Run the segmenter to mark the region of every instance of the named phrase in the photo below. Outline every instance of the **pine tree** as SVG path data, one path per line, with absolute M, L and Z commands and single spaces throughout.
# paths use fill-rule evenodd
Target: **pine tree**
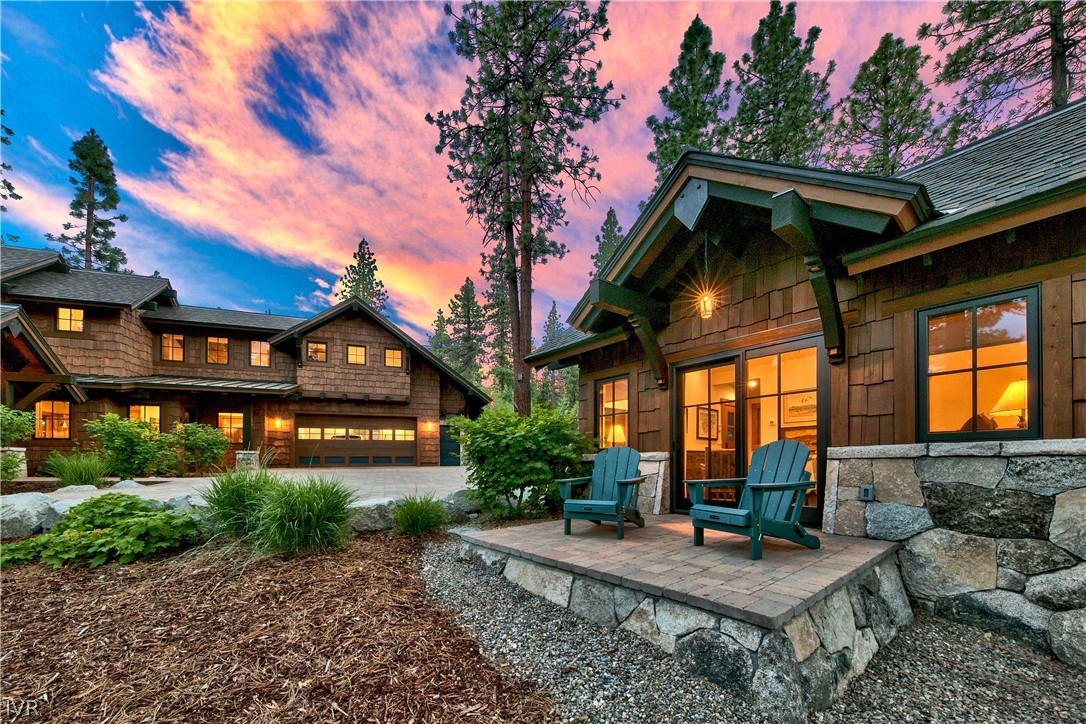
M 353 256 L 353 263 L 347 266 L 340 280 L 340 289 L 339 296 L 342 301 L 356 296 L 381 314 L 387 309 L 388 295 L 383 283 L 378 277 L 378 267 L 376 258 L 366 239 L 362 237 Z
M 558 370 L 544 369 L 538 375 L 535 398 L 537 403 L 545 403 L 557 408 L 565 410 L 574 408 L 577 402 L 578 382 L 578 370 L 575 365 Z M 557 309 L 556 302 L 552 301 L 552 306 L 545 322 L 543 340 L 544 345 L 556 342 L 567 328 L 561 322 Z
M 949 141 L 967 141 L 985 135 L 999 125 L 1014 123 L 1065 105 L 1086 92 L 1086 3 L 1061 1 L 949 0 L 942 9 L 947 19 L 937 24 L 924 23 L 918 30 L 918 39 L 933 39 L 939 50 L 953 49 L 936 66 L 938 83 L 948 85 L 962 84 L 956 95 L 953 120 L 956 133 Z
M 98 268 L 107 271 L 119 271 L 128 260 L 124 251 L 111 243 L 116 236 L 115 224 L 129 219 L 123 214 L 107 218 L 103 213 L 116 210 L 120 202 L 114 166 L 107 147 L 93 128 L 70 147 L 74 158 L 69 160 L 69 167 L 76 175 L 68 179 L 76 189 L 75 196 L 69 207 L 71 217 L 85 222 L 74 236 L 67 233 L 77 227 L 71 222 L 66 222 L 60 235 L 46 234 L 46 238 L 67 247 L 63 252 L 67 261 L 76 266 L 81 264 L 86 269 Z
M 829 79 L 835 69 L 835 61 L 830 61 L 824 74 L 812 70 L 815 44 L 821 33 L 820 27 L 811 27 L 803 41 L 795 35 L 796 5 L 794 1 L 783 7 L 780 0 L 771 0 L 768 16 L 759 21 L 759 27 L 752 37 L 751 50 L 732 66 L 738 76 L 737 93 L 741 96 L 732 123 L 730 151 L 742 157 L 758 160 L 799 165 L 815 165 L 819 162 L 834 111 L 829 104 Z
M 921 163 L 931 157 L 938 146 L 933 111 L 935 103 L 919 74 L 930 59 L 917 45 L 907 46 L 904 40 L 887 33 L 881 39 L 876 51 L 861 64 L 848 96 L 840 103 L 841 113 L 827 158 L 827 165 L 838 169 L 880 175 L 893 175 L 899 171 Z
M 531 410 L 531 370 L 523 358 L 531 351 L 533 267 L 550 256 L 562 257 L 566 247 L 549 240 L 549 231 L 565 222 L 564 196 L 568 189 L 584 199 L 595 193 L 597 157 L 573 136 L 588 123 L 594 123 L 620 100 L 611 96 L 613 85 L 599 83 L 600 62 L 592 58 L 597 42 L 608 39 L 606 0 L 592 10 L 584 0 L 491 3 L 477 0 L 466 3 L 449 36 L 457 54 L 478 64 L 475 76 L 469 76 L 459 109 L 426 116 L 439 130 L 438 152 L 449 154 L 449 180 L 456 185 L 469 214 L 483 224 L 484 243 L 494 241 L 509 306 L 514 377 L 514 409 L 526 416 Z
M 597 252 L 591 256 L 594 266 L 593 277 L 597 276 L 614 254 L 623 240 L 623 230 L 618 221 L 616 211 L 612 206 L 608 211 L 600 231 L 596 236 Z
M 468 379 L 477 382 L 481 379 L 482 364 L 486 334 L 486 321 L 482 307 L 478 302 L 474 283 L 470 278 L 466 278 L 464 284 L 449 302 L 448 333 L 450 341 L 449 354 L 447 360 L 450 365 Z
M 653 134 L 655 148 L 648 155 L 648 159 L 656 166 L 657 174 L 655 183 L 658 188 L 688 146 L 701 151 L 716 151 L 723 147 L 727 135 L 724 114 L 729 108 L 732 80 L 722 81 L 722 74 L 726 59 L 725 53 L 712 51 L 712 30 L 696 15 L 683 37 L 676 66 L 670 72 L 668 84 L 659 90 L 660 100 L 667 112 L 661 119 L 654 114 L 647 119 L 646 125 Z
M 492 397 L 512 404 L 513 389 L 512 342 L 509 314 L 509 299 L 504 287 L 504 279 L 501 271 L 488 268 L 484 273 L 489 286 L 483 293 L 485 299 L 484 310 L 487 332 L 485 360 L 488 366 L 488 375 L 491 381 Z
M 22 198 L 16 191 L 12 182 L 8 179 L 6 174 L 12 170 L 12 166 L 4 160 L 0 159 L 0 202 L 7 202 L 9 200 L 21 200 Z M 1 121 L 5 112 L 0 108 L 0 148 L 11 145 L 11 139 L 15 133 Z M 0 203 L 0 213 L 8 211 L 6 205 Z M 5 234 L 5 239 L 10 235 Z
M 443 308 L 439 308 L 433 325 L 434 333 L 429 335 L 428 346 L 431 352 L 440 359 L 449 363 L 450 354 L 452 343 L 448 328 L 448 321 L 445 316 Z

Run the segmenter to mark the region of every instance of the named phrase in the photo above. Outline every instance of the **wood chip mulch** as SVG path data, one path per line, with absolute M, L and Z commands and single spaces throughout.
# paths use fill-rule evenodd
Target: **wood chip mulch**
M 156 562 L 56 570 L 36 565 L 3 571 L 0 581 L 0 691 L 5 709 L 15 711 L 14 703 L 36 699 L 39 718 L 52 721 L 261 722 L 367 721 L 384 722 L 491 721 L 547 721 L 550 703 L 526 684 L 507 680 L 483 659 L 474 640 L 456 625 L 451 615 L 430 602 L 414 565 L 421 552 L 418 542 L 368 535 L 352 540 L 343 552 L 241 561 L 237 551 L 203 550 Z

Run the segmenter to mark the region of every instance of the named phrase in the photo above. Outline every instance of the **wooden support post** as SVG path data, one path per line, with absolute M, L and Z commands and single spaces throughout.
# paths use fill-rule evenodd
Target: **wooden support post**
M 670 322 L 670 310 L 667 304 L 650 298 L 633 290 L 596 278 L 590 284 L 588 299 L 592 306 L 626 317 L 635 315 L 650 322 L 665 325 Z
M 631 315 L 628 320 L 640 342 L 646 355 L 646 359 L 654 374 L 658 388 L 662 390 L 668 389 L 669 383 L 668 367 L 657 338 L 651 324 L 637 315 Z

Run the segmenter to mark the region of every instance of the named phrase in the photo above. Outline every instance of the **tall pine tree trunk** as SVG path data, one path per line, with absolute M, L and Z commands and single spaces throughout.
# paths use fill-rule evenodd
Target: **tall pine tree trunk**
M 516 347 L 514 355 L 514 406 L 519 414 L 526 416 L 531 413 L 531 370 L 524 358 L 531 353 L 532 341 L 532 275 L 534 236 L 532 232 L 532 210 L 531 179 L 527 169 L 522 169 L 520 194 L 521 208 L 521 224 L 519 253 L 520 335 L 515 341 Z M 522 127 L 522 144 L 530 143 L 530 130 L 526 125 Z
M 85 233 L 85 269 L 90 270 L 93 266 L 93 237 L 95 205 L 94 200 L 94 179 L 88 179 L 88 186 L 86 202 L 87 208 L 87 223 Z
M 1051 29 L 1050 40 L 1051 57 L 1052 99 L 1053 107 L 1058 108 L 1067 104 L 1069 98 L 1067 57 L 1068 49 L 1065 24 L 1063 2 L 1054 2 L 1049 4 L 1051 19 L 1050 25 Z
M 503 176 L 503 206 L 506 210 L 503 221 L 504 247 L 502 258 L 502 275 L 505 281 L 508 301 L 510 332 L 510 350 L 513 366 L 513 400 L 514 408 L 519 414 L 526 415 L 530 413 L 530 390 L 525 404 L 520 397 L 521 383 L 520 365 L 524 365 L 522 356 L 518 354 L 523 325 L 519 312 L 520 304 L 520 293 L 517 270 L 516 243 L 516 236 L 512 206 L 511 184 L 507 164 Z

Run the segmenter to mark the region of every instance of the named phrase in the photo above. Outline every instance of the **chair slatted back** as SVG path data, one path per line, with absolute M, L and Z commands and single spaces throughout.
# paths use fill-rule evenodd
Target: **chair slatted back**
M 770 483 L 799 482 L 810 478 L 805 468 L 811 451 L 803 444 L 793 440 L 779 440 L 759 447 L 752 455 L 747 479 L 747 483 Z M 787 520 L 792 509 L 798 514 L 800 506 L 797 502 L 802 491 L 775 491 L 763 496 L 763 517 L 776 520 Z M 752 505 L 752 494 L 749 487 L 744 486 L 738 505 L 739 508 L 750 510 Z
M 640 453 L 630 447 L 620 446 L 601 450 L 595 458 L 589 496 L 593 500 L 619 500 L 620 490 L 617 481 L 635 478 L 639 476 Z M 630 500 L 619 501 L 626 507 L 630 506 Z M 629 498 L 633 495 L 631 487 Z

